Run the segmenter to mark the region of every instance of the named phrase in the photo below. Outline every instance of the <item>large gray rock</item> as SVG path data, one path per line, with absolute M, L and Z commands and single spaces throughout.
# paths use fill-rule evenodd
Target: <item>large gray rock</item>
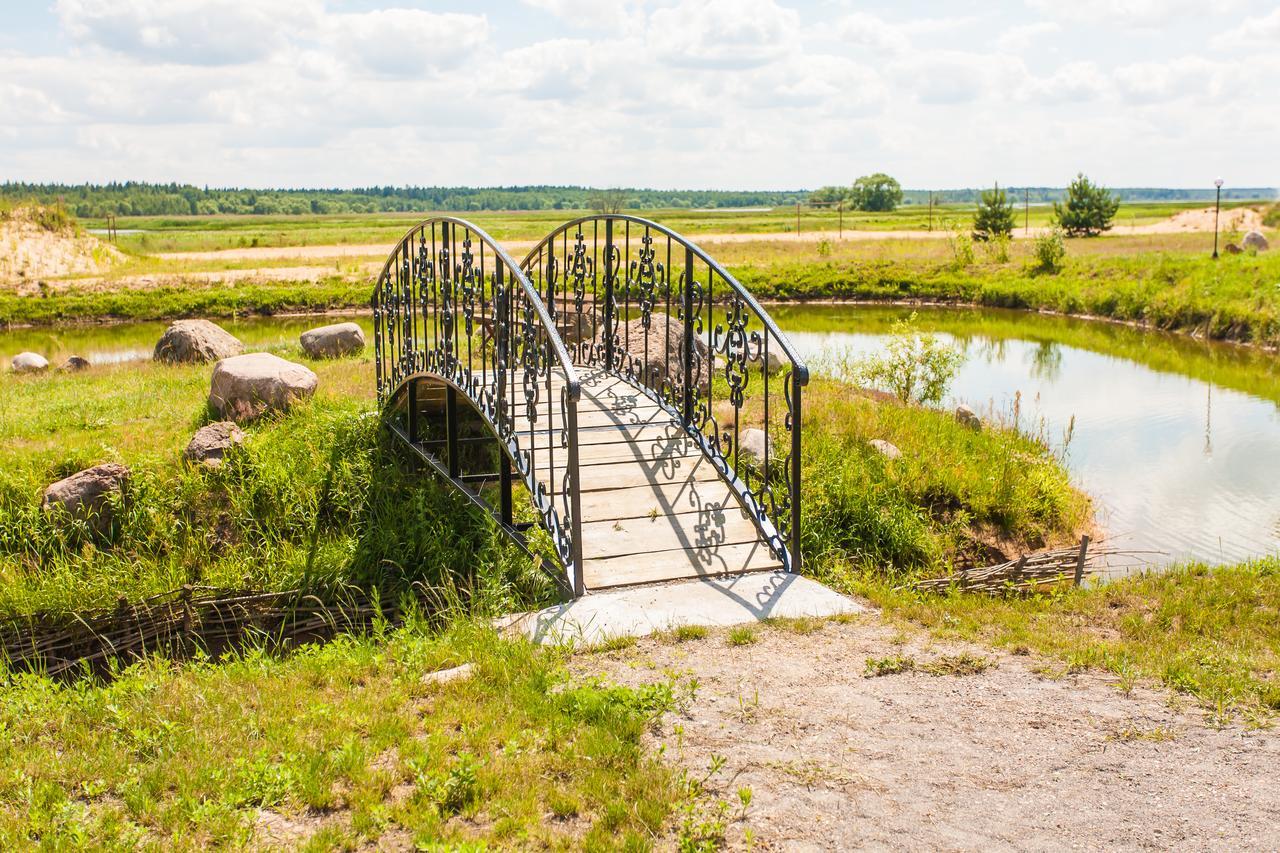
M 771 348 L 767 355 L 767 370 L 770 374 L 775 373 L 782 369 L 784 363 L 783 359 L 775 349 Z M 750 361 L 753 365 L 757 364 L 765 358 L 765 354 L 762 352 Z
M 60 369 L 67 372 L 76 372 L 87 369 L 91 366 L 88 360 L 80 356 L 72 355 L 65 362 Z
M 365 337 L 360 326 L 352 321 L 319 327 L 303 332 L 300 338 L 300 343 L 305 353 L 312 358 L 331 358 L 354 354 L 362 351 L 365 346 Z
M 1251 249 L 1258 251 L 1265 251 L 1269 249 L 1269 243 L 1265 236 L 1257 231 L 1250 231 L 1244 237 L 1242 241 L 1242 248 L 1246 250 Z
M 888 459 L 893 460 L 901 458 L 902 454 L 900 449 L 886 440 L 880 439 L 873 439 L 868 444 L 879 453 Z
M 183 363 L 215 361 L 238 355 L 243 352 L 243 343 L 216 324 L 206 320 L 177 320 L 169 326 L 154 348 L 154 360 L 171 363 Z
M 245 433 L 232 421 L 222 421 L 206 425 L 198 430 L 193 436 L 184 452 L 184 457 L 189 461 L 202 464 L 213 469 L 220 466 L 227 452 L 244 441 Z
M 10 367 L 12 371 L 19 373 L 30 373 L 47 371 L 50 363 L 41 355 L 31 352 L 22 352 L 12 358 Z
M 44 493 L 42 508 L 53 516 L 74 519 L 87 522 L 92 529 L 101 534 L 107 534 L 114 520 L 113 509 L 113 498 L 122 493 L 129 479 L 129 471 L 125 466 L 115 463 L 105 463 L 79 472 L 49 486 Z
M 269 353 L 253 353 L 224 359 L 215 365 L 211 381 L 209 405 L 223 417 L 242 423 L 270 412 L 286 411 L 295 401 L 310 397 L 319 383 L 316 374 L 304 366 L 290 362 Z
M 739 441 L 739 461 L 758 466 L 763 465 L 766 454 L 767 438 L 766 434 L 763 430 L 756 428 L 748 428 L 742 432 Z
M 656 312 L 651 315 L 650 328 L 646 331 L 640 318 L 618 325 L 616 330 L 617 346 L 625 358 L 621 366 L 624 371 L 631 373 L 649 387 L 656 389 L 661 388 L 664 376 L 673 388 L 683 384 L 684 366 L 680 356 L 685 326 L 679 319 Z M 695 335 L 694 345 L 702 360 L 702 368 L 697 379 L 700 392 L 705 393 L 709 384 L 706 372 L 710 351 L 705 341 Z M 621 358 L 616 352 L 614 358 Z
M 975 411 L 967 405 L 963 404 L 957 406 L 955 413 L 955 417 L 958 422 L 975 430 L 981 430 L 982 426 L 982 420 Z

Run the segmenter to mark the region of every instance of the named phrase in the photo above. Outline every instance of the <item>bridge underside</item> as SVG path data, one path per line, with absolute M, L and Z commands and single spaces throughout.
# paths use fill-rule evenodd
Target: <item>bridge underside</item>
M 744 511 L 735 491 L 680 423 L 678 417 L 628 380 L 596 368 L 580 368 L 581 394 L 577 409 L 583 582 L 588 590 L 628 585 L 780 569 L 781 563 L 766 545 L 756 524 Z M 530 525 L 516 522 L 512 489 L 523 483 L 492 430 L 463 394 L 438 377 L 422 375 L 409 379 L 404 399 L 416 412 L 393 430 L 425 460 L 482 504 L 519 540 Z M 539 409 L 539 419 L 530 427 L 523 401 L 513 403 L 517 445 L 529 453 L 527 466 L 537 484 L 552 496 L 562 489 L 550 480 L 563 474 L 565 459 L 563 413 Z M 538 382 L 556 400 L 563 379 L 554 375 Z M 457 438 L 452 447 L 448 437 L 451 418 Z M 519 389 L 524 378 L 516 369 L 512 384 Z

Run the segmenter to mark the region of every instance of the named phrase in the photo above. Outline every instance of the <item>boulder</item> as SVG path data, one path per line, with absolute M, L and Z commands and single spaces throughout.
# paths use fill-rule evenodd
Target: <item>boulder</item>
M 183 363 L 216 361 L 238 355 L 243 352 L 243 344 L 219 326 L 206 320 L 178 320 L 169 326 L 155 347 L 153 356 L 155 360 L 170 363 Z
M 20 373 L 30 373 L 47 371 L 50 363 L 41 355 L 31 352 L 23 352 L 13 357 L 10 367 L 13 372 Z
M 240 422 L 253 419 L 269 412 L 286 410 L 297 400 L 311 397 L 319 383 L 316 374 L 304 366 L 290 362 L 269 353 L 252 353 L 223 359 L 214 366 L 208 404 L 223 417 Z
M 955 413 L 956 420 L 963 425 L 976 430 L 981 430 L 982 426 L 981 418 L 978 415 L 971 407 L 963 404 L 957 406 Z
M 770 374 L 775 373 L 781 370 L 784 364 L 783 358 L 775 350 L 771 348 L 767 356 L 767 370 Z M 753 364 L 758 363 L 765 356 L 762 351 L 758 357 L 752 359 Z
M 307 355 L 313 358 L 333 358 L 361 352 L 365 346 L 365 336 L 360 326 L 352 321 L 319 327 L 303 332 L 300 338 L 301 347 Z
M 79 472 L 49 486 L 45 491 L 42 503 L 43 510 L 52 515 L 60 515 L 87 522 L 94 531 L 105 536 L 110 530 L 113 522 L 113 498 L 122 493 L 129 479 L 129 471 L 125 466 L 115 463 L 105 463 Z
M 1265 236 L 1258 231 L 1254 230 L 1247 233 L 1242 240 L 1242 248 L 1246 250 L 1252 249 L 1258 251 L 1265 251 L 1269 249 L 1269 243 Z
M 60 369 L 63 371 L 74 372 L 86 369 L 91 366 L 89 361 L 82 357 L 73 355 L 69 357 Z
M 869 442 L 870 446 L 886 458 L 891 460 L 898 459 L 902 456 L 901 450 L 891 443 L 886 440 L 880 439 L 874 439 Z
M 204 426 L 194 434 L 184 452 L 184 457 L 189 461 L 202 464 L 212 469 L 220 466 L 227 451 L 243 442 L 246 434 L 232 421 L 221 421 Z
M 767 437 L 763 430 L 755 428 L 748 428 L 742 432 L 739 441 L 739 458 L 741 462 L 758 466 L 763 464 L 766 455 Z
M 654 311 L 647 334 L 640 317 L 616 327 L 617 347 L 622 352 L 615 352 L 615 358 L 620 359 L 622 371 L 632 373 L 650 388 L 660 389 L 665 377 L 672 387 L 679 387 L 683 382 L 683 366 L 681 351 L 685 326 L 680 320 Z M 694 344 L 702 359 L 703 368 L 697 378 L 700 393 L 706 393 L 709 386 L 705 365 L 710 353 L 707 343 L 695 335 Z M 646 339 L 648 343 L 646 370 Z
M 1234 255 L 1242 254 L 1244 250 L 1239 246 L 1234 243 L 1228 242 L 1224 248 L 1224 253 Z

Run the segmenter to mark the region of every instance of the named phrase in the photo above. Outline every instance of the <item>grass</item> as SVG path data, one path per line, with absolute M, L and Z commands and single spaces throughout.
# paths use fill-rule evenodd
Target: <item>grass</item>
M 1280 559 L 1270 558 L 1233 566 L 1211 567 L 1188 565 L 1078 588 L 1063 587 L 1053 593 L 1023 598 L 995 598 L 974 594 L 919 594 L 883 575 L 829 568 L 824 578 L 848 591 L 867 597 L 890 618 L 924 626 L 939 638 L 972 641 L 1021 652 L 1032 651 L 1058 662 L 1060 673 L 1092 668 L 1114 674 L 1122 689 L 1137 676 L 1193 698 L 1220 718 L 1237 715 L 1256 722 L 1268 721 L 1280 707 Z
M 263 843 L 254 830 L 265 814 L 282 816 L 294 829 L 277 843 L 289 848 L 346 849 L 386 841 L 400 845 L 643 849 L 662 828 L 680 791 L 674 774 L 644 752 L 639 740 L 651 719 L 673 703 L 673 690 L 664 682 L 635 690 L 592 683 L 570 683 L 559 655 L 498 637 L 466 619 L 440 634 L 418 624 L 361 639 L 349 638 L 279 658 L 251 650 L 228 660 L 175 664 L 155 659 L 131 666 L 110 683 L 57 684 L 37 676 L 15 675 L 0 697 L 0 847 L 198 849 Z M 443 686 L 424 684 L 422 674 L 463 662 L 474 664 L 473 678 Z
M 726 638 L 726 643 L 731 646 L 744 646 L 754 644 L 758 639 L 758 635 L 756 629 L 750 625 L 740 625 L 732 627 L 727 633 Z

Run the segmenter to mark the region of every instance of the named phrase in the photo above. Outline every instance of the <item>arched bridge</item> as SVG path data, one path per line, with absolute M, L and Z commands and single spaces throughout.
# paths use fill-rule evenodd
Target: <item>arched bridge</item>
M 491 513 L 511 536 L 530 550 L 532 528 L 545 530 L 559 564 L 556 575 L 574 596 L 596 588 L 799 566 L 801 405 L 808 369 L 764 309 L 729 273 L 696 245 L 659 224 L 632 216 L 602 215 L 573 220 L 555 229 L 518 263 L 484 231 L 461 219 L 439 216 L 416 225 L 402 238 L 381 272 L 372 300 L 378 394 L 390 430 L 415 454 Z

